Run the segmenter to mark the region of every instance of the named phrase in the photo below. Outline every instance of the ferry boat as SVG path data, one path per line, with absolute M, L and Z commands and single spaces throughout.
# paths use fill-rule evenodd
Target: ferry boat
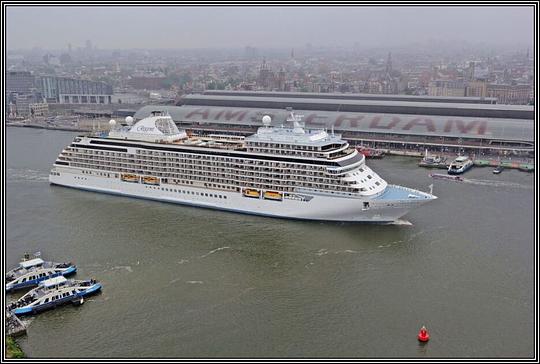
M 40 282 L 44 280 L 59 276 L 68 276 L 75 273 L 78 268 L 70 262 L 60 263 L 45 261 L 39 257 L 39 255 L 32 256 L 26 254 L 17 267 L 6 273 L 6 292 L 10 292 L 35 286 Z
M 291 110 L 284 126 L 271 126 L 272 121 L 268 114 L 262 118 L 263 124 L 255 134 L 245 137 L 224 134 L 190 135 L 179 129 L 167 113 L 157 112 L 135 123 L 131 117 L 126 118 L 126 126 L 117 125 L 114 120 L 110 120 L 111 130 L 106 134 L 77 136 L 58 156 L 49 175 L 50 184 L 86 190 L 265 216 L 296 219 L 383 223 L 395 221 L 412 209 L 435 199 L 434 195 L 405 187 L 389 184 L 366 165 L 365 157 L 337 134 L 324 130 L 306 129 L 298 116 Z M 136 178 L 149 175 L 160 179 L 160 185 L 143 184 Z M 280 200 L 273 192 L 280 194 Z
M 465 156 L 459 156 L 449 165 L 448 170 L 448 174 L 461 174 L 473 167 L 473 162 L 469 157 Z
M 67 280 L 64 276 L 60 276 L 40 282 L 38 287 L 28 292 L 18 300 L 7 306 L 7 309 L 18 316 L 38 313 L 68 303 L 80 304 L 84 302 L 83 297 L 100 291 L 102 287 L 100 283 L 95 280 Z

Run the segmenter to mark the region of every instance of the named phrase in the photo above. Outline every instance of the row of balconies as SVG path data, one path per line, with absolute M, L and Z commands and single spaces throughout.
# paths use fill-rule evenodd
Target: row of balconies
M 320 173 L 308 172 L 301 170 L 300 171 L 290 170 L 277 171 L 275 170 L 265 171 L 254 169 L 248 169 L 236 170 L 232 168 L 209 168 L 195 165 L 190 168 L 179 166 L 169 167 L 150 165 L 133 165 L 102 160 L 90 160 L 93 164 L 102 165 L 108 165 L 116 167 L 134 168 L 141 169 L 139 168 L 155 171 L 168 171 L 173 172 L 180 171 L 199 171 L 207 173 L 214 173 L 219 172 L 223 173 L 225 169 L 230 171 L 230 174 L 238 175 L 240 173 L 247 176 L 253 176 L 263 178 L 274 178 L 277 176 L 282 176 L 281 178 L 293 177 L 297 179 L 317 180 L 326 181 L 330 184 L 335 184 L 340 182 L 340 179 L 323 178 L 327 175 Z M 75 159 L 83 162 L 88 159 L 76 157 L 72 157 L 67 159 L 70 160 Z
M 352 189 L 342 186 L 337 186 L 334 184 L 327 184 L 322 181 L 316 181 L 316 179 L 296 180 L 281 180 L 278 178 L 267 178 L 262 183 L 260 178 L 256 178 L 234 174 L 228 175 L 227 174 L 221 175 L 210 176 L 207 174 L 201 175 L 190 173 L 169 173 L 144 170 L 118 167 L 116 168 L 102 168 L 105 170 L 118 172 L 143 174 L 150 175 L 156 175 L 160 177 L 171 177 L 188 179 L 202 181 L 206 181 L 220 183 L 230 183 L 231 181 L 261 185 L 270 181 L 274 187 L 303 187 L 318 186 L 318 188 L 324 188 L 328 190 L 348 191 Z M 95 166 L 95 164 L 79 162 L 71 163 L 72 166 L 77 167 L 89 168 L 89 166 Z M 101 166 L 97 165 L 97 170 Z
M 221 168 L 232 168 L 252 170 L 262 170 L 260 165 L 247 166 L 240 164 L 215 163 L 186 163 L 186 160 L 176 163 L 172 163 L 168 162 L 164 163 L 159 162 L 157 163 L 153 160 L 146 161 L 142 160 L 136 160 L 129 158 L 110 158 L 108 159 L 90 155 L 84 157 L 93 160 L 102 160 L 108 162 L 128 162 L 132 164 L 154 166 L 170 167 L 181 166 L 194 166 L 201 165 L 201 167 L 205 169 L 212 168 L 213 166 Z M 273 170 L 277 169 L 304 171 L 311 167 L 309 172 L 314 174 L 312 166 L 293 165 L 297 168 L 281 166 L 273 168 Z M 328 173 L 325 167 L 319 167 L 317 170 L 319 175 L 327 175 Z M 265 166 L 264 170 L 272 170 L 271 168 Z M 73 155 L 73 153 L 66 152 L 67 155 Z

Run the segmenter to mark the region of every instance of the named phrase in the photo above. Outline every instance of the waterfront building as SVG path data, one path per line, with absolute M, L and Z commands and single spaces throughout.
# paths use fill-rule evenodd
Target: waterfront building
M 497 100 L 494 98 L 484 97 L 486 98 L 476 97 L 450 97 L 434 96 L 400 95 L 378 94 L 354 93 L 322 93 L 300 92 L 287 92 L 265 91 L 246 91 L 206 90 L 202 94 L 212 96 L 238 96 L 249 97 L 272 98 L 278 98 L 282 97 L 289 98 L 344 100 L 358 100 L 389 101 L 412 102 L 426 102 L 449 103 L 495 104 Z
M 48 110 L 48 106 L 43 105 L 41 97 L 35 94 L 14 94 L 13 97 L 15 108 L 15 115 L 21 117 L 26 117 L 36 115 L 33 111 L 37 110 L 38 114 L 46 113 Z M 44 110 L 47 109 L 47 111 Z
M 426 149 L 437 151 L 481 153 L 491 154 L 505 152 L 514 152 L 529 155 L 534 152 L 534 111 L 532 106 L 459 103 L 449 102 L 428 102 L 307 98 L 294 97 L 197 95 L 185 95 L 182 99 L 182 106 L 146 106 L 137 111 L 134 118 L 139 119 L 146 117 L 154 110 L 161 110 L 169 113 L 175 122 L 183 128 L 212 133 L 226 130 L 243 136 L 254 132 L 258 120 L 265 114 L 272 115 L 274 120 L 285 120 L 284 108 L 291 107 L 303 115 L 306 126 L 313 128 L 325 128 L 329 131 L 333 128 L 352 144 L 359 144 L 386 149 L 422 151 Z M 454 98 L 443 98 L 453 102 Z
M 49 110 L 48 105 L 47 103 L 42 102 L 40 103 L 33 103 L 29 104 L 29 109 L 30 115 L 35 116 L 43 116 L 47 115 Z
M 6 93 L 30 94 L 36 90 L 35 80 L 35 76 L 31 72 L 27 71 L 8 71 L 6 75 Z
M 53 76 L 41 76 L 39 79 L 40 90 L 44 98 L 50 103 L 73 104 L 110 104 L 113 93 L 112 86 L 107 83 L 87 80 Z

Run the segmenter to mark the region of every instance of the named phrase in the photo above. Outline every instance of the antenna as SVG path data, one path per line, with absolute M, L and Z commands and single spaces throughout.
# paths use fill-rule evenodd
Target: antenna
M 331 127 L 331 135 L 334 136 L 334 124 L 332 124 Z

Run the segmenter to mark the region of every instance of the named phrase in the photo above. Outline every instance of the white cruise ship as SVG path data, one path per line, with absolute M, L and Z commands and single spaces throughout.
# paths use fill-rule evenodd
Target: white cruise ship
M 52 184 L 93 191 L 266 216 L 297 219 L 379 223 L 395 221 L 413 208 L 437 198 L 431 194 L 400 186 L 388 184 L 365 164 L 365 157 L 338 135 L 324 130 L 305 130 L 299 117 L 292 112 L 287 120 L 293 127 L 270 127 L 270 116 L 263 116 L 263 124 L 254 135 L 246 137 L 225 134 L 189 135 L 184 130 L 179 130 L 169 115 L 156 112 L 134 124 L 131 117 L 126 118 L 127 126 L 119 126 L 111 119 L 111 131 L 100 135 L 79 136 L 59 154 L 50 173 L 49 179 Z

